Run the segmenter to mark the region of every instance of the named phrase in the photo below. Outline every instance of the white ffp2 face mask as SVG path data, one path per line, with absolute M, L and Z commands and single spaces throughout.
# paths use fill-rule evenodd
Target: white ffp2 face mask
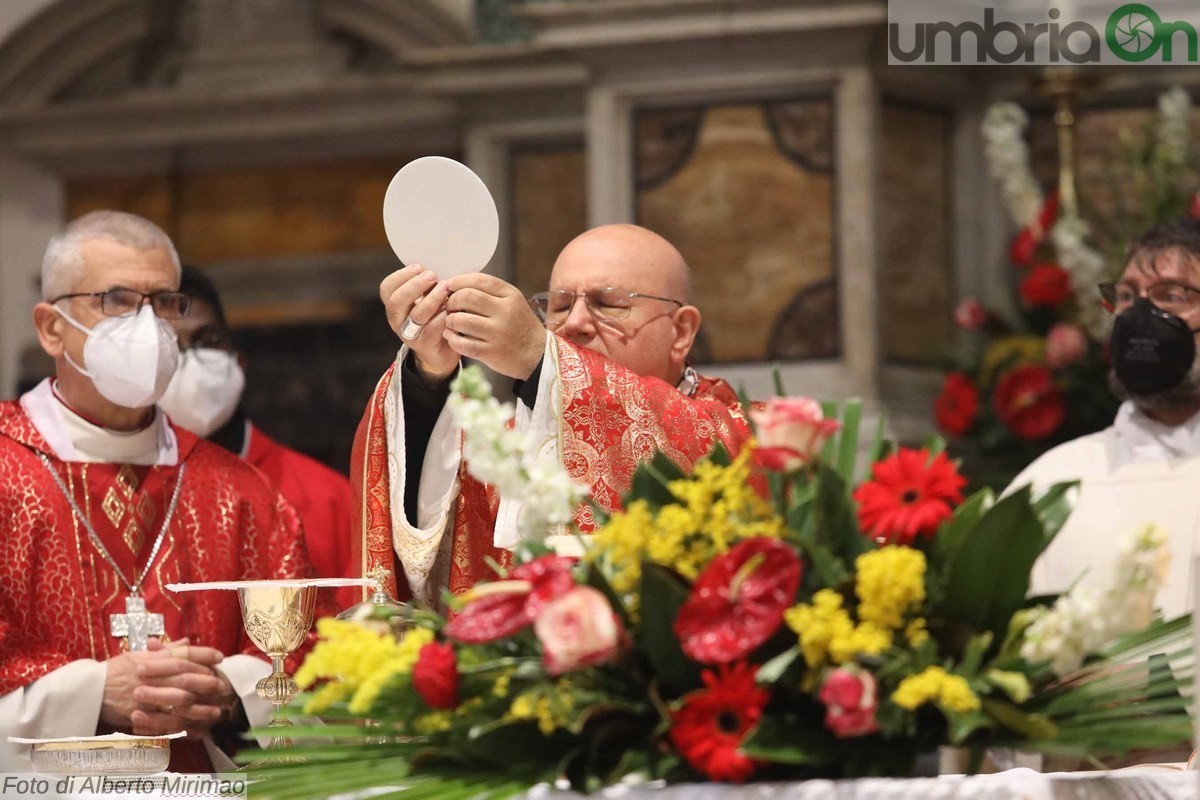
M 150 306 L 144 304 L 136 314 L 119 317 L 106 317 L 89 329 L 74 319 L 64 310 L 56 306 L 56 310 L 69 324 L 88 335 L 83 352 L 84 365 L 76 364 L 64 350 L 67 361 L 79 372 L 90 379 L 101 396 L 118 406 L 135 409 L 151 406 L 162 396 L 176 368 L 179 357 L 176 334 L 170 324 L 156 315 Z
M 213 348 L 193 348 L 184 352 L 177 370 L 158 404 L 174 423 L 205 439 L 225 424 L 234 414 L 245 386 L 245 374 L 238 361 L 236 354 Z

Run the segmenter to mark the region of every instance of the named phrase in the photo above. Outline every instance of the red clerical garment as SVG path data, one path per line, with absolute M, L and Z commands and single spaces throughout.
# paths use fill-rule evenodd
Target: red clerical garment
M 101 555 L 39 455 L 43 453 L 130 582 L 141 571 L 158 536 L 181 471 L 179 466 L 144 466 L 60 461 L 17 400 L 0 404 L 0 695 L 8 694 L 75 660 L 103 661 L 122 652 L 125 642 L 110 634 L 110 615 L 124 613 L 128 590 Z M 311 573 L 296 514 L 256 469 L 219 447 L 175 426 L 179 464 L 186 465 L 176 510 L 154 562 L 141 587 L 147 611 L 163 614 L 166 637 L 220 649 L 226 655 L 244 653 L 262 656 L 245 634 L 236 591 L 207 591 L 176 594 L 163 589 L 167 583 L 308 577 Z M 200 743 L 177 741 L 172 748 L 172 770 L 200 769 L 208 760 Z
M 562 459 L 573 481 L 588 488 L 597 505 L 610 512 L 620 509 L 620 497 L 629 489 L 636 466 L 660 451 L 687 470 L 719 441 L 734 454 L 752 434 L 736 394 L 725 381 L 693 375 L 689 385 L 676 388 L 659 379 L 641 376 L 597 353 L 552 335 L 542 370 L 553 369 L 557 375 L 558 439 Z M 393 497 L 398 497 L 390 485 L 385 407 L 395 367 L 381 379 L 357 432 L 352 458 L 351 481 L 355 491 L 355 558 L 366 571 L 380 564 L 390 569 L 393 563 Z M 493 545 L 499 499 L 493 489 L 473 479 L 460 463 L 458 492 L 449 524 L 450 542 L 438 545 L 449 555 L 448 588 L 458 594 L 493 574 L 488 559 L 507 564 L 510 553 Z M 595 530 L 596 523 L 588 505 L 580 506 L 575 521 L 582 531 Z M 408 593 L 401 578 L 399 595 Z
M 349 577 L 357 575 L 351 563 L 351 486 L 346 477 L 312 458 L 276 442 L 251 424 L 248 428 L 249 444 L 246 460 L 263 472 L 272 484 L 295 509 L 302 522 L 308 555 L 317 577 Z

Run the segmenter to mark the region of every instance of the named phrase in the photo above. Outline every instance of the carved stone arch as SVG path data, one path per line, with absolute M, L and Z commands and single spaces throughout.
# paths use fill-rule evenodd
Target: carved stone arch
M 238 44 L 203 40 L 204 31 L 196 31 L 195 16 L 203 8 L 209 16 L 228 4 L 229 0 L 59 0 L 52 2 L 8 38 L 0 48 L 0 107 L 12 109 L 41 107 L 59 100 L 109 96 L 132 90 L 176 83 L 179 71 L 191 69 L 188 59 L 200 48 L 217 47 L 219 58 L 226 58 Z M 473 36 L 467 24 L 439 6 L 437 0 L 287 0 L 278 6 L 307 6 L 315 22 L 309 34 L 316 49 L 321 42 L 338 36 L 364 44 L 388 62 L 400 62 L 408 50 L 469 44 Z M 268 32 L 261 41 L 269 47 L 273 43 Z
M 46 105 L 93 69 L 124 51 L 135 50 L 150 37 L 154 28 L 154 0 L 59 0 L 44 9 L 10 36 L 0 48 L 0 107 L 25 108 Z
M 347 34 L 399 59 L 408 50 L 421 47 L 462 45 L 471 43 L 473 33 L 459 20 L 438 6 L 435 0 L 318 0 L 318 15 L 324 27 Z

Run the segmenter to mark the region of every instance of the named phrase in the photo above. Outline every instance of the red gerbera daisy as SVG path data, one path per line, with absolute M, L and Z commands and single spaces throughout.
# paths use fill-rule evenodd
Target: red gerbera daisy
M 854 499 L 859 504 L 858 519 L 863 532 L 881 542 L 910 545 L 918 535 L 932 537 L 941 523 L 952 515 L 953 507 L 963 500 L 962 489 L 967 483 L 943 451 L 930 459 L 928 450 L 902 449 L 873 465 L 873 479 L 860 485 L 854 492 Z
M 768 639 L 782 624 L 784 611 L 792 605 L 801 577 L 801 562 L 793 548 L 775 539 L 757 537 L 740 542 L 728 552 L 713 559 L 694 583 L 690 597 L 680 609 L 674 627 L 683 652 L 695 661 L 707 664 L 728 663 L 742 658 Z
M 472 592 L 475 596 L 445 627 L 444 632 L 448 639 L 468 644 L 488 643 L 513 634 L 532 623 L 543 605 L 567 593 L 575 584 L 570 570 L 574 560 L 569 558 L 547 555 L 513 568 L 506 580 L 480 584 Z
M 670 738 L 676 749 L 692 767 L 710 779 L 718 781 L 743 782 L 752 775 L 759 763 L 739 752 L 744 737 L 758 723 L 770 693 L 755 683 L 756 667 L 743 662 L 732 666 L 722 665 L 717 673 L 706 669 L 701 676 L 706 688 L 685 696 L 680 707 L 671 714 Z

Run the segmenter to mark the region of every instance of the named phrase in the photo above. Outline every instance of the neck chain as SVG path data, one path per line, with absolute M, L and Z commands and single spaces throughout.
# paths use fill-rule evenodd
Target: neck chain
M 133 582 L 128 581 L 120 568 L 96 532 L 88 516 L 84 514 L 62 479 L 54 468 L 49 458 L 43 453 L 38 452 L 39 457 L 69 503 L 74 513 L 83 525 L 96 549 L 113 569 L 117 576 L 133 596 L 137 596 L 144 579 L 148 575 L 167 533 L 174 515 L 181 492 L 186 464 L 180 464 L 175 487 L 159 533 L 146 563 L 140 574 L 136 574 Z

